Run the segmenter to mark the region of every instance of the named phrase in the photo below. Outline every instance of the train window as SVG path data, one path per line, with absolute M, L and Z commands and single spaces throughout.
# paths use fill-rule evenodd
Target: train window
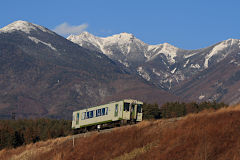
M 90 116 L 89 117 L 89 112 L 87 112 L 86 116 L 87 120 Z
M 101 109 L 97 109 L 96 112 L 96 117 L 101 116 Z
M 108 107 L 106 107 L 106 115 L 108 115 Z
M 86 112 L 83 112 L 82 115 L 81 120 L 84 120 L 86 116 Z
M 89 111 L 89 118 L 93 118 L 94 114 L 93 111 Z
M 116 104 L 115 107 L 115 112 L 114 116 L 117 117 L 118 115 L 118 104 Z
M 137 104 L 137 113 L 142 113 L 142 104 Z
M 129 111 L 129 109 L 130 103 L 124 103 L 124 111 Z
M 105 108 L 102 108 L 102 115 L 105 115 Z
M 77 124 L 79 124 L 79 113 L 77 113 L 76 125 Z
M 108 115 L 108 107 L 105 108 L 99 109 L 98 109 L 94 112 L 96 112 L 96 117 L 103 116 L 104 115 Z

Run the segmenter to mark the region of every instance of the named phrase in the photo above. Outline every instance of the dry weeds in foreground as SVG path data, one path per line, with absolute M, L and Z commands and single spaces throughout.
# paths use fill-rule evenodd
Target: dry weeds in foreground
M 104 133 L 94 133 L 88 137 L 80 137 L 75 140 L 75 147 L 72 146 L 72 142 L 68 137 L 51 140 L 44 142 L 40 142 L 21 147 L 14 149 L 0 151 L 0 159 L 27 159 L 44 160 L 48 159 L 63 160 L 81 159 L 85 160 L 100 159 L 150 159 L 165 160 L 169 159 L 174 160 L 228 160 L 226 159 L 236 160 L 240 159 L 240 106 L 221 109 L 217 111 L 210 110 L 202 112 L 198 114 L 192 114 L 180 119 L 174 119 L 151 121 L 144 121 L 136 125 L 119 128 L 114 129 L 112 132 Z
M 177 122 L 177 128 L 165 130 L 161 133 L 163 137 L 159 137 L 160 143 L 156 146 L 152 148 L 147 152 L 142 154 L 135 157 L 135 159 L 155 159 L 164 160 L 168 159 L 187 160 L 191 159 L 194 160 L 236 160 L 240 159 L 240 106 L 236 106 L 234 107 L 224 108 L 217 111 L 210 110 L 197 114 L 192 114 L 183 118 L 181 121 Z

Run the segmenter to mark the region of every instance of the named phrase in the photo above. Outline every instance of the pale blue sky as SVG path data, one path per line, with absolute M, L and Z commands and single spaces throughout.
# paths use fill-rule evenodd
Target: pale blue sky
M 152 44 L 158 44 L 167 42 L 180 48 L 189 49 L 196 49 L 208 46 L 223 40 L 230 38 L 240 39 L 240 0 L 151 0 L 68 0 L 43 0 L 39 1 L 29 0 L 7 0 L 1 1 L 0 18 L 0 28 L 16 20 L 24 20 L 53 29 L 62 24 L 62 28 L 66 31 L 79 33 L 79 31 L 85 30 L 97 36 L 107 36 L 123 32 L 128 32 L 133 34 L 138 38 L 147 43 Z

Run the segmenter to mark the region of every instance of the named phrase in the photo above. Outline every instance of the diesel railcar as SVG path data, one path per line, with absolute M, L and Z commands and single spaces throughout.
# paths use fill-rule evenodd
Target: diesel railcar
M 73 112 L 72 129 L 83 131 L 84 131 L 103 128 L 108 127 L 112 127 L 117 125 L 121 125 L 129 123 L 134 123 L 142 121 L 142 108 L 143 102 L 137 100 L 129 99 L 125 99 L 117 102 L 113 102 L 106 104 L 89 108 L 76 111 Z

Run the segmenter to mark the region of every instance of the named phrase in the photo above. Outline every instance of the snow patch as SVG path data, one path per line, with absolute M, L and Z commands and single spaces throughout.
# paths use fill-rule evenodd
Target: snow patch
M 193 56 L 198 53 L 192 53 L 194 54 L 184 55 L 184 58 L 188 58 Z
M 102 56 L 98 55 L 97 56 L 98 58 L 102 58 Z
M 129 43 L 134 42 L 132 41 L 136 40 L 135 36 L 132 34 L 124 32 L 124 33 L 117 34 L 107 37 L 103 38 L 99 38 L 101 39 L 105 42 L 103 43 L 115 43 L 117 42 L 119 44 L 126 44 L 126 42 Z
M 158 50 L 158 45 L 149 45 L 148 47 L 148 51 L 156 52 L 157 48 Z
M 28 36 L 29 39 L 36 43 L 36 44 L 41 43 L 47 46 L 53 50 L 56 51 L 58 50 L 55 48 L 49 43 L 44 42 L 34 37 Z
M 127 53 L 130 53 L 131 48 L 128 44 L 128 49 Z
M 154 67 L 152 70 L 154 74 L 157 74 L 155 75 L 160 76 L 161 74 L 159 72 L 158 73 Z
M 150 81 L 151 78 L 150 77 L 146 71 L 144 71 L 143 67 L 138 67 L 137 71 L 139 74 L 141 76 L 148 81 Z
M 44 32 L 48 32 L 48 33 L 52 34 L 54 33 L 45 28 L 41 26 L 24 21 L 20 20 L 18 21 L 16 21 L 0 29 L 0 32 L 5 32 L 10 33 L 18 30 L 24 32 L 28 34 L 30 33 L 30 31 L 36 30 L 38 29 Z
M 233 64 L 239 66 L 240 66 L 240 64 L 236 59 L 232 59 L 229 63 L 229 64 Z
M 172 86 L 172 81 L 174 80 L 170 79 L 169 80 L 169 90 L 170 90 Z
M 126 62 L 124 62 L 120 60 L 117 60 L 126 67 L 129 67 L 129 64 Z
M 192 68 L 199 69 L 200 67 L 200 65 L 198 64 L 191 64 L 190 68 L 191 67 Z
M 198 99 L 201 100 L 206 97 L 204 96 L 206 95 L 200 95 Z
M 170 72 L 173 74 L 174 74 L 177 68 L 175 68 Z
M 185 68 L 189 62 L 189 59 L 188 59 L 183 66 Z
M 235 63 L 236 61 L 237 60 L 233 59 L 228 63 L 232 64 L 230 63 Z

